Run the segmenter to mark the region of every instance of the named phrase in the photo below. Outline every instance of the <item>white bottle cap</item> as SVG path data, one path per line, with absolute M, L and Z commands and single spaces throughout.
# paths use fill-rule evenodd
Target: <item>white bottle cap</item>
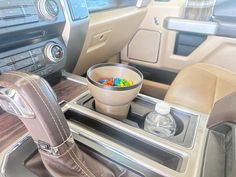
M 155 107 L 155 111 L 160 114 L 165 115 L 170 113 L 170 110 L 171 108 L 169 104 L 164 102 L 165 101 L 160 101 L 162 102 L 158 102 Z

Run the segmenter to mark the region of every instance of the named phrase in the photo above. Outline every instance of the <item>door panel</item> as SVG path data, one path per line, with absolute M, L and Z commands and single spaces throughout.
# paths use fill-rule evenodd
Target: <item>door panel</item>
M 121 60 L 125 62 L 134 63 L 140 65 L 147 66 L 145 67 L 159 68 L 164 67 L 165 58 L 163 58 L 165 54 L 165 52 L 169 51 L 173 52 L 174 47 L 174 43 L 176 35 L 176 32 L 166 30 L 163 26 L 164 19 L 169 16 L 174 17 L 180 17 L 182 14 L 183 9 L 185 2 L 185 0 L 170 0 L 172 1 L 164 2 L 152 1 L 152 2 L 148 7 L 148 12 L 142 23 L 139 28 L 140 29 L 144 29 L 148 30 L 155 31 L 161 34 L 160 41 L 159 54 L 157 60 L 157 61 L 152 63 L 143 61 L 135 60 L 131 58 L 128 57 L 128 45 L 126 45 L 123 49 L 121 53 Z M 143 51 L 148 51 L 151 46 L 152 42 L 143 42 L 147 39 L 141 36 L 142 38 L 135 41 L 143 41 L 138 45 L 143 47 Z M 131 39 L 134 39 L 138 36 L 135 36 Z M 133 41 L 129 42 L 132 43 Z M 152 38 L 155 39 L 155 37 Z
M 127 55 L 128 45 L 125 46 L 121 53 L 121 57 L 122 61 L 130 63 L 134 63 L 140 65 L 148 67 L 174 71 L 177 72 L 183 68 L 189 65 L 200 62 L 204 62 L 213 64 L 221 66 L 236 72 L 236 38 L 232 38 L 219 36 L 209 35 L 196 40 L 200 40 L 202 42 L 194 41 L 190 34 L 190 39 L 191 44 L 184 46 L 180 44 L 180 50 L 188 50 L 187 52 L 181 51 L 182 53 L 186 53 L 186 56 L 182 56 L 176 52 L 176 45 L 177 36 L 178 32 L 168 30 L 163 27 L 164 20 L 168 17 L 177 17 L 181 18 L 184 16 L 186 0 L 171 0 L 168 2 L 159 2 L 154 0 L 149 6 L 147 15 L 142 23 L 139 28 L 142 29 L 153 30 L 157 31 L 161 33 L 161 42 L 159 55 L 157 63 L 152 63 L 148 62 L 135 60 L 131 58 Z M 150 45 L 144 42 L 141 44 L 145 50 L 149 50 Z M 143 39 L 139 39 L 138 41 L 146 41 Z M 196 46 L 192 45 L 192 44 L 198 44 Z M 185 35 L 189 36 L 188 34 Z
M 140 25 L 146 14 L 148 8 L 125 7 L 127 8 L 122 8 L 102 11 L 91 13 L 90 18 L 90 22 L 84 46 L 81 54 L 79 58 L 76 66 L 73 73 L 81 75 L 85 73 L 89 67 L 95 64 L 99 63 L 104 62 L 116 55 L 121 51 L 123 47 L 132 37 Z

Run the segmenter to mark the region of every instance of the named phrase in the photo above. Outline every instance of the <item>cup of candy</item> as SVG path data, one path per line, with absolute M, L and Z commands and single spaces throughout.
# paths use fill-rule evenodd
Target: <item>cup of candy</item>
M 121 120 L 126 118 L 129 111 L 131 101 L 135 98 L 141 89 L 143 80 L 143 76 L 141 72 L 135 68 L 128 65 L 120 64 L 105 63 L 103 64 L 98 64 L 91 67 L 87 72 L 87 79 L 88 87 L 91 93 L 95 100 L 95 105 L 96 111 L 100 112 L 113 118 Z

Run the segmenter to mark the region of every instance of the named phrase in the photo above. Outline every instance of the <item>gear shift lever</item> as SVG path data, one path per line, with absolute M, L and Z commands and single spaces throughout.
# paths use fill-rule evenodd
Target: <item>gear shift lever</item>
M 13 72 L 0 75 L 0 106 L 6 111 L 20 118 L 28 130 L 37 145 L 43 161 L 48 171 L 54 176 L 60 177 L 65 176 L 79 176 L 83 177 L 106 176 L 113 176 L 110 170 L 108 169 L 100 163 L 93 159 L 96 163 L 89 161 L 90 164 L 86 164 L 84 157 L 82 153 L 75 143 L 65 118 L 57 102 L 56 96 L 51 88 L 46 81 L 38 76 L 19 72 Z M 89 169 L 89 165 L 93 167 Z

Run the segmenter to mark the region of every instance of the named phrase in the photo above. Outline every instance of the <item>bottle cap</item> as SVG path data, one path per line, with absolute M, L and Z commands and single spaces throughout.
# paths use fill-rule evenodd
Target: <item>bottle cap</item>
M 160 114 L 165 115 L 170 113 L 170 110 L 171 108 L 169 104 L 164 102 L 165 101 L 160 101 L 162 102 L 158 102 L 155 107 L 155 111 Z

